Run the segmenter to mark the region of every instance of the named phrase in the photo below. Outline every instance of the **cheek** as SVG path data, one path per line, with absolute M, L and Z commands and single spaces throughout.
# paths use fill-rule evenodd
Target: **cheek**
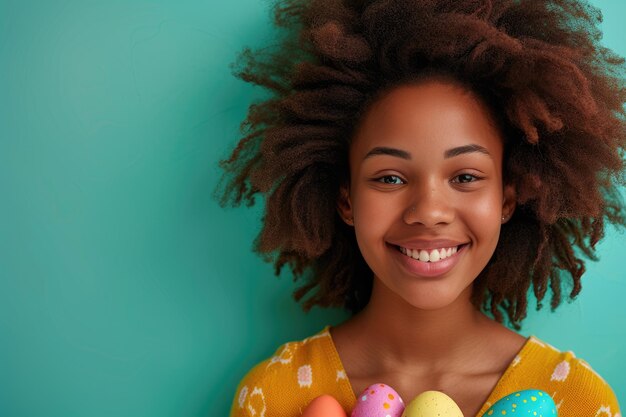
M 478 198 L 473 202 L 464 205 L 462 210 L 464 219 L 470 227 L 476 238 L 485 242 L 491 242 L 494 247 L 498 240 L 501 225 L 502 197 L 499 193 L 494 193 L 484 198 Z
M 354 208 L 354 215 L 355 227 L 357 227 L 360 234 L 365 234 L 369 235 L 378 233 L 378 229 L 382 228 L 382 224 L 386 215 L 388 214 L 385 209 L 385 206 L 380 199 L 373 198 L 366 192 L 358 194 L 353 200 Z M 371 221 L 374 219 L 378 219 L 381 221 Z M 366 225 L 368 227 L 362 227 Z
M 357 240 L 362 252 L 367 252 L 372 249 L 377 248 L 383 248 L 385 245 L 385 236 L 391 227 L 398 214 L 395 212 L 397 205 L 390 201 L 391 197 L 382 193 L 374 192 L 370 190 L 366 190 L 353 198 L 354 211 L 354 224 Z

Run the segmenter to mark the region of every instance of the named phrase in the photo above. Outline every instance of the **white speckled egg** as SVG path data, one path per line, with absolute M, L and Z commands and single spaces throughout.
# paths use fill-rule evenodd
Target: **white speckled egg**
M 438 391 L 425 391 L 414 398 L 406 408 L 402 417 L 463 417 L 462 412 L 456 403 L 450 397 L 443 393 Z
M 512 393 L 498 400 L 488 411 L 483 414 L 483 417 L 510 415 L 541 417 L 557 417 L 557 411 L 556 406 L 550 395 L 544 391 L 533 389 L 528 389 Z
M 400 417 L 405 409 L 404 404 L 401 398 L 393 388 L 385 384 L 377 383 L 366 388 L 357 398 L 357 403 L 352 412 L 351 417 Z

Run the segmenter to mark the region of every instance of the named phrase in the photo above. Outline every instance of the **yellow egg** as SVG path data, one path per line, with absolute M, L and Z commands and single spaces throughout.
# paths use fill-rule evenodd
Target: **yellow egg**
M 443 393 L 438 391 L 425 391 L 413 399 L 405 409 L 405 410 L 401 417 L 463 417 L 462 412 L 456 403 L 450 397 Z

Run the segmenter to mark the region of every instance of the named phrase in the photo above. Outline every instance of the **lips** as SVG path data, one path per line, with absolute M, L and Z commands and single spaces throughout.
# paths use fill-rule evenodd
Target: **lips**
M 411 240 L 406 240 L 389 242 L 390 244 L 414 250 L 431 250 L 435 249 L 456 247 L 469 242 L 460 240 L 452 239 L 434 239 L 430 240 L 424 239 L 409 239 Z
M 452 270 L 464 255 L 469 244 L 465 244 L 459 243 L 457 247 L 456 253 L 451 253 L 451 256 L 447 256 L 443 259 L 432 262 L 428 260 L 420 260 L 401 252 L 401 248 L 405 248 L 404 246 L 388 244 L 395 257 L 402 267 L 407 270 L 410 274 L 429 278 L 442 276 Z M 431 248 L 431 252 L 439 248 L 443 248 L 447 246 L 439 246 L 442 242 L 445 245 L 456 242 L 448 240 L 446 241 L 430 241 Z M 427 251 L 424 247 L 420 250 Z
M 453 246 L 455 247 L 440 248 L 429 250 L 423 250 L 425 249 L 418 250 L 416 249 L 414 250 L 403 247 L 398 247 L 401 253 L 405 255 L 414 259 L 419 260 L 423 262 L 438 262 L 451 256 L 455 254 L 458 250 L 459 246 Z

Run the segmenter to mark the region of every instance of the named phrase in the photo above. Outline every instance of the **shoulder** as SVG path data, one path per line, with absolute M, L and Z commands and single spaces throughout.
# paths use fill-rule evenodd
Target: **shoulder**
M 340 364 L 334 364 L 332 360 L 332 351 L 333 347 L 327 326 L 321 331 L 303 340 L 287 342 L 277 348 L 273 355 L 254 366 L 244 377 L 239 384 L 231 408 L 231 417 L 254 416 L 258 417 L 278 415 L 282 417 L 299 416 L 304 408 L 313 398 L 323 394 L 333 394 L 328 391 L 337 385 L 337 378 L 340 373 Z
M 550 394 L 554 400 L 559 410 L 559 414 L 571 416 L 586 415 L 602 415 L 615 416 L 620 414 L 619 405 L 613 390 L 603 377 L 594 370 L 590 364 L 583 359 L 578 357 L 571 351 L 562 351 L 532 335 L 516 360 L 520 370 L 519 374 L 528 382 L 533 384 L 532 388 L 542 389 Z

